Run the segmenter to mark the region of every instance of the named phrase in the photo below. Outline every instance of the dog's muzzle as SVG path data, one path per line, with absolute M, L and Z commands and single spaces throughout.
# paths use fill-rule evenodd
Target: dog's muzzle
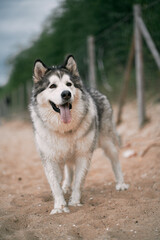
M 61 117 L 61 119 L 63 123 L 67 123 L 71 122 L 71 114 L 72 104 L 68 102 L 67 102 L 62 105 L 57 105 L 51 101 L 49 99 L 49 102 L 52 107 L 52 108 L 54 111 L 59 113 Z

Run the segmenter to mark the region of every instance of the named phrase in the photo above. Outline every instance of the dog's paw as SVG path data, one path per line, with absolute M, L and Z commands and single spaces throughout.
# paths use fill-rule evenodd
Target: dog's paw
M 78 201 L 76 201 L 70 200 L 68 204 L 70 206 L 80 207 L 84 205 L 82 204 Z
M 71 193 L 71 189 L 70 186 L 63 184 L 62 189 L 64 194 L 70 194 Z
M 117 183 L 116 186 L 116 190 L 119 191 L 127 190 L 129 187 L 129 185 L 124 183 Z
M 51 210 L 50 215 L 56 214 L 59 213 L 64 213 L 62 212 L 67 213 L 71 212 L 70 211 L 68 207 L 65 207 L 61 208 L 56 208 L 52 209 L 52 212 Z

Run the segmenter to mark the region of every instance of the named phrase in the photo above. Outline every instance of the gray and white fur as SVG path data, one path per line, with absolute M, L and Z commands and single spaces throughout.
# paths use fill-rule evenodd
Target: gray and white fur
M 116 182 L 116 190 L 124 190 L 128 188 L 128 185 L 124 183 L 123 176 L 118 156 L 118 141 L 112 118 L 112 110 L 109 102 L 107 98 L 96 90 L 86 90 L 80 77 L 74 57 L 70 54 L 62 66 L 52 67 L 48 68 L 41 60 L 36 60 L 34 68 L 34 83 L 30 108 L 31 116 L 34 128 L 35 137 L 37 148 L 41 156 L 46 176 L 50 185 L 54 199 L 54 207 L 50 214 L 69 212 L 68 206 L 81 206 L 81 191 L 90 163 L 94 150 L 98 147 L 102 148 L 107 157 L 110 159 Z M 68 205 L 63 195 L 72 190 Z M 62 167 L 64 170 L 64 179 L 61 187 L 62 177 Z

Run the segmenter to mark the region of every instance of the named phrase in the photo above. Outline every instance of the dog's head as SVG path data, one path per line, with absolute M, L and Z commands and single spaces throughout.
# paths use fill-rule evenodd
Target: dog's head
M 47 107 L 52 109 L 55 113 L 60 115 L 61 121 L 64 123 L 71 123 L 71 117 L 72 105 L 75 99 L 77 90 L 82 90 L 83 85 L 79 75 L 76 62 L 73 56 L 69 55 L 62 66 L 58 66 L 48 67 L 40 60 L 36 60 L 34 67 L 34 77 L 33 75 L 34 83 L 34 97 L 39 105 Z

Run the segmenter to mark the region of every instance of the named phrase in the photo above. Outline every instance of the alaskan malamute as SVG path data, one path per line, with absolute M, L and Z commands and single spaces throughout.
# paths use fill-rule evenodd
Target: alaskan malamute
M 118 156 L 118 141 L 115 129 L 112 120 L 112 110 L 109 102 L 107 98 L 96 90 L 86 90 L 80 77 L 74 57 L 70 54 L 62 66 L 47 67 L 41 60 L 36 60 L 34 68 L 34 84 L 32 94 L 32 100 L 30 106 L 31 116 L 33 123 L 37 147 L 40 154 L 46 175 L 54 197 L 54 207 L 50 214 L 69 212 L 68 205 L 73 206 L 81 206 L 81 190 L 89 167 L 93 152 L 97 147 L 101 147 L 111 162 L 116 181 L 116 190 L 124 190 L 128 188 L 128 185 L 124 183 L 123 176 Z M 67 204 L 63 195 L 73 189 L 68 204 Z M 64 165 L 64 180 L 61 188 L 62 175 L 61 169 Z

